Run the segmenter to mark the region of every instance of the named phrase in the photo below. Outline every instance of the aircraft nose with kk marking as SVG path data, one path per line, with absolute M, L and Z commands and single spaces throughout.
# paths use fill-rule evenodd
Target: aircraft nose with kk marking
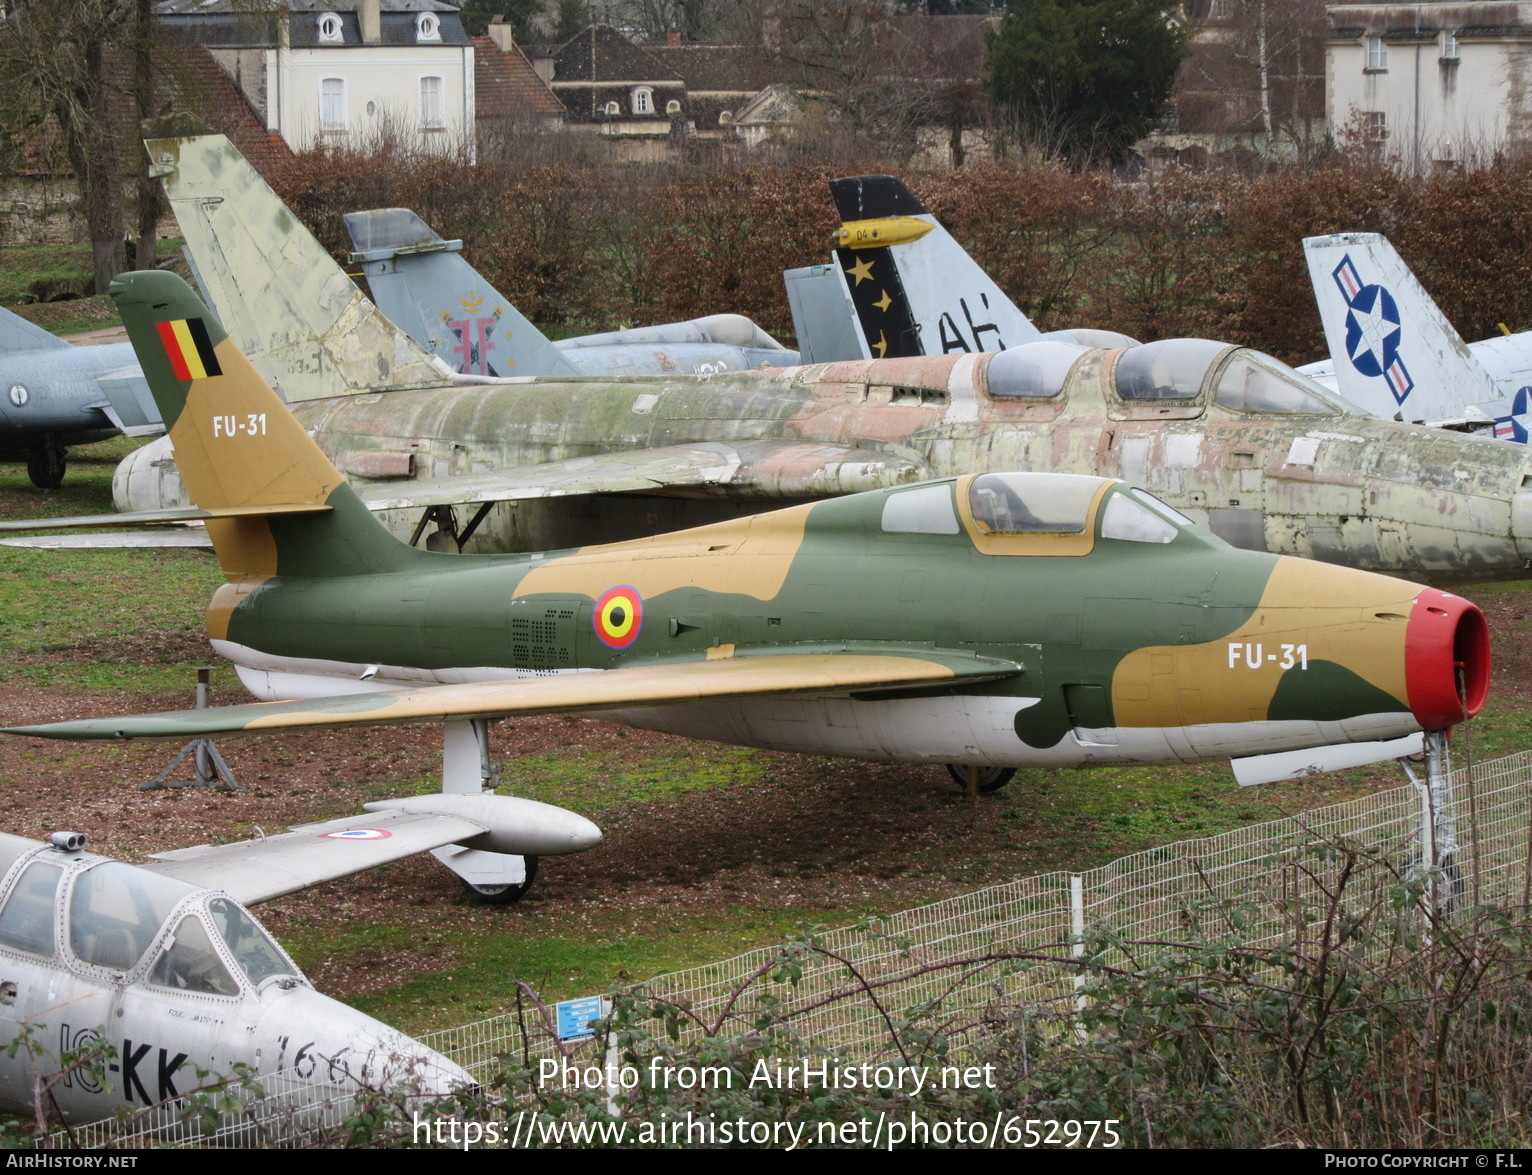
M 1412 712 L 1425 730 L 1442 730 L 1479 713 L 1487 697 L 1491 661 L 1488 628 L 1481 610 L 1471 602 L 1450 593 L 1428 588 L 1421 591 L 1411 610 L 1405 636 L 1405 665 L 1408 700 Z

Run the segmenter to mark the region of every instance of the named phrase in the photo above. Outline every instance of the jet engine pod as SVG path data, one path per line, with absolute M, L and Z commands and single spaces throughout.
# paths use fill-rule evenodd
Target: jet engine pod
M 581 852 L 593 847 L 602 839 L 601 831 L 593 822 L 578 814 L 556 806 L 520 798 L 494 795 L 438 794 L 367 803 L 363 806 L 370 811 L 394 810 L 457 817 L 482 825 L 484 832 L 461 842 L 465 847 L 511 855 L 548 856 Z
M 1480 608 L 1455 594 L 1424 588 L 1415 601 L 1406 627 L 1405 645 L 1407 697 L 1413 714 L 1426 730 L 1442 730 L 1477 714 L 1487 698 L 1491 660 L 1488 627 Z

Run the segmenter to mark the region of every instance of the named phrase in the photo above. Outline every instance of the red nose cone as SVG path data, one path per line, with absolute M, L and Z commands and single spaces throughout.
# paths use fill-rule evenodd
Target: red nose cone
M 1412 712 L 1425 730 L 1445 729 L 1478 713 L 1487 697 L 1490 669 L 1490 649 L 1487 625 L 1479 607 L 1460 597 L 1433 589 L 1423 589 L 1415 601 L 1408 622 L 1405 641 L 1407 694 Z

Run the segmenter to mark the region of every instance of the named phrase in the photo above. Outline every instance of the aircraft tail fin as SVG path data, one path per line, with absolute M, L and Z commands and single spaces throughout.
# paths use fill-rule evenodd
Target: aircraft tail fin
M 1348 233 L 1304 239 L 1305 256 L 1330 351 L 1339 393 L 1379 417 L 1429 424 L 1485 423 L 1493 417 L 1486 409 L 1501 398 L 1493 380 L 1386 238 L 1380 234 Z
M 900 181 L 888 175 L 845 178 L 831 181 L 830 189 L 841 220 L 834 256 L 855 311 L 865 358 L 1003 350 L 1042 337 L 1036 327 Z
M 69 349 L 70 344 L 55 335 L 8 310 L 0 308 L 0 353 Z
M 375 308 L 225 136 L 208 133 L 191 119 L 161 119 L 145 132 L 152 174 L 162 178 L 168 199 L 194 258 L 199 281 L 221 319 L 230 325 L 242 350 L 289 402 L 368 392 L 439 386 L 449 382 L 449 374 Z
M 352 263 L 361 265 L 377 305 L 387 317 L 458 373 L 483 376 L 533 376 L 577 374 L 558 348 L 461 256 L 462 241 L 443 239 L 413 211 L 401 207 L 347 213 L 343 219 L 353 243 Z
M 258 581 L 275 574 L 335 574 L 398 569 L 418 553 L 394 538 L 370 513 L 331 462 L 186 283 L 169 272 L 135 272 L 119 276 L 110 288 L 167 430 L 181 477 L 194 504 L 213 515 L 206 526 L 226 575 L 233 582 Z

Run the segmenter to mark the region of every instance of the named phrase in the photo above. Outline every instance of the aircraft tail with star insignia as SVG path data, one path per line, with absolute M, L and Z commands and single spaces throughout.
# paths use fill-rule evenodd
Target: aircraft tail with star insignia
M 1508 397 L 1472 349 L 1466 344 L 1386 238 L 1372 233 L 1348 233 L 1304 239 L 1305 253 L 1331 356 L 1330 363 L 1302 369 L 1317 378 L 1332 377 L 1339 394 L 1378 417 L 1436 426 L 1481 429 L 1504 439 L 1527 443 L 1527 433 Z
M 1043 335 L 900 181 L 887 175 L 836 179 L 829 186 L 841 220 L 831 265 L 809 267 L 784 273 L 801 352 L 806 361 L 933 355 L 955 352 L 995 352 L 1039 339 Z

